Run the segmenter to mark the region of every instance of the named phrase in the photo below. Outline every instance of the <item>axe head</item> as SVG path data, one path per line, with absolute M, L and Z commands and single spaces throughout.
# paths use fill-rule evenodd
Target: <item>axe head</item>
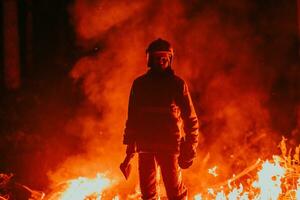
M 120 164 L 120 169 L 124 176 L 126 180 L 127 180 L 130 174 L 131 170 L 131 165 L 132 164 L 128 163 L 127 164 L 123 162 L 123 163 Z

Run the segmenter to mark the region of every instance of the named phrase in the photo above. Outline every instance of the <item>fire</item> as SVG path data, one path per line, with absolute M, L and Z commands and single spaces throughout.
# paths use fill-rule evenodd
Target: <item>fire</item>
M 222 200 L 247 200 L 251 199 L 260 200 L 282 200 L 280 199 L 300 200 L 300 173 L 299 150 L 299 146 L 295 148 L 295 155 L 291 155 L 292 150 L 286 148 L 286 139 L 283 138 L 279 146 L 283 155 L 279 156 L 273 156 L 272 160 L 266 160 L 263 162 L 259 159 L 256 163 L 237 175 L 228 180 L 227 183 L 219 184 L 208 189 L 206 193 L 199 193 L 194 196 L 195 200 L 209 199 Z M 252 171 L 260 167 L 254 179 L 248 180 L 248 184 L 243 185 L 241 182 L 238 186 L 238 179 Z M 214 174 L 216 168 L 215 167 L 209 170 L 209 174 Z
M 282 193 L 281 184 L 281 180 L 284 176 L 286 172 L 285 168 L 281 166 L 280 165 L 278 157 L 274 157 L 274 163 L 272 163 L 268 161 L 264 162 L 263 165 L 262 169 L 258 172 L 258 180 L 253 183 L 253 186 L 260 189 L 260 194 L 258 195 L 259 199 L 274 199 L 274 200 L 278 199 L 280 194 Z
M 194 199 L 197 200 L 202 200 L 202 198 L 201 194 L 198 194 L 194 196 Z
M 104 176 L 103 174 L 96 174 L 98 175 L 94 178 L 79 177 L 79 178 L 67 181 L 67 186 L 64 190 L 59 192 L 61 194 L 58 196 L 56 196 L 48 198 L 50 200 L 88 200 L 86 199 L 92 200 L 90 199 L 97 200 L 101 200 L 103 191 L 112 185 L 112 181 Z M 115 200 L 119 199 L 117 195 L 114 199 Z
M 298 188 L 296 194 L 296 199 L 299 200 L 300 198 L 300 177 L 298 180 Z
M 214 176 L 215 177 L 219 176 L 218 175 L 216 172 L 217 166 L 213 166 L 215 167 L 208 169 L 208 173 Z
M 217 184 L 201 191 L 193 196 L 193 200 L 276 200 L 283 200 L 287 199 L 292 200 L 300 200 L 300 173 L 299 150 L 299 146 L 295 148 L 295 150 L 288 149 L 285 143 L 285 138 L 283 138 L 279 146 L 281 150 L 281 155 L 274 155 L 271 159 L 263 161 L 259 159 L 253 164 L 238 174 L 234 175 L 229 179 L 221 184 Z M 67 181 L 67 184 L 55 191 L 57 194 L 45 200 L 99 200 L 108 197 L 105 194 L 104 190 L 108 191 L 112 187 L 113 181 L 107 178 L 102 174 L 97 174 L 95 179 L 80 177 L 76 179 Z M 136 190 L 135 194 L 127 194 L 123 197 L 113 191 L 112 195 L 109 199 L 117 200 L 126 198 L 127 199 L 140 199 L 140 191 Z M 218 174 L 216 173 L 217 167 L 216 165 L 207 171 L 215 178 L 220 174 L 220 169 Z M 157 175 L 158 182 L 160 182 L 160 172 Z M 164 197 L 164 195 L 159 189 L 158 193 Z M 248 178 L 242 180 L 241 179 L 246 177 Z M 291 155 L 293 151 L 295 155 Z

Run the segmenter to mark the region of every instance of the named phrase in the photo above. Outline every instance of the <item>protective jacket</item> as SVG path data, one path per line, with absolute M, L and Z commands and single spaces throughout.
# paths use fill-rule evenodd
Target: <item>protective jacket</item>
M 168 68 L 165 72 L 158 72 L 152 69 L 151 69 L 145 74 L 134 80 L 130 94 L 128 110 L 128 116 L 124 134 L 123 143 L 128 145 L 135 144 L 138 152 L 166 152 L 179 153 L 179 148 L 181 140 L 183 136 L 183 129 L 185 134 L 185 143 L 189 145 L 190 147 L 197 146 L 198 140 L 198 121 L 186 83 L 179 77 L 175 75 L 172 69 Z

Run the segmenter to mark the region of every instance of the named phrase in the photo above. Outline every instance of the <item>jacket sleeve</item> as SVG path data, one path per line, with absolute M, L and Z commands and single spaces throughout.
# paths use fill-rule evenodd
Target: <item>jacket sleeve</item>
M 184 141 L 186 145 L 195 150 L 198 144 L 199 132 L 199 125 L 197 116 L 194 108 L 188 88 L 185 82 L 183 80 L 183 84 L 181 84 L 179 97 L 178 98 L 178 102 L 177 102 L 181 112 L 181 117 L 183 121 L 183 128 L 185 133 L 185 137 Z
M 135 82 L 133 82 L 131 89 L 129 98 L 128 113 L 127 119 L 124 132 L 123 139 L 123 144 L 129 145 L 135 143 L 135 138 L 136 130 L 135 125 L 136 127 L 136 101 L 135 86 Z

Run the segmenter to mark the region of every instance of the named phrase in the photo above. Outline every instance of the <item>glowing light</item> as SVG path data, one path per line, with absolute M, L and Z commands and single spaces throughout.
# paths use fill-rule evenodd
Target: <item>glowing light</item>
M 119 196 L 115 196 L 112 200 L 120 200 L 120 197 Z
M 258 197 L 258 199 L 266 199 L 277 200 L 282 191 L 281 186 L 281 179 L 284 175 L 286 170 L 279 164 L 278 159 L 274 159 L 275 161 L 274 163 L 270 163 L 269 161 L 264 162 L 263 164 L 263 168 L 258 172 L 258 176 L 259 176 L 258 180 L 253 183 L 253 186 L 260 189 L 260 193 Z
M 298 180 L 298 184 L 296 194 L 296 200 L 300 200 L 300 177 Z
M 97 177 L 93 179 L 89 179 L 87 178 L 81 177 L 77 179 L 69 181 L 69 187 L 64 191 L 59 199 L 62 200 L 83 200 L 89 197 L 91 197 L 96 200 L 101 200 L 102 193 L 104 189 L 108 187 L 111 183 L 111 181 L 103 176 L 104 175 L 97 174 Z
M 208 188 L 206 193 L 198 193 L 194 198 L 208 199 L 219 200 L 247 200 L 251 199 L 256 200 L 276 200 L 291 199 L 300 200 L 300 164 L 299 159 L 300 149 L 300 145 L 295 148 L 294 155 L 292 155 L 293 150 L 288 148 L 286 144 L 286 139 L 283 137 L 278 147 L 281 149 L 281 155 L 274 155 L 271 160 L 262 161 L 260 159 L 255 163 L 242 171 L 238 174 L 233 176 L 228 180 Z M 214 167 L 208 170 L 208 174 L 214 174 L 217 167 Z M 249 174 L 249 179 L 243 179 L 239 182 L 240 178 Z M 249 173 L 253 172 L 257 175 L 250 174 Z M 260 167 L 260 171 L 256 169 Z
M 212 188 L 208 188 L 208 190 L 207 190 L 209 194 L 214 195 L 214 190 Z
M 208 173 L 214 176 L 215 177 L 219 176 L 218 175 L 216 172 L 217 166 L 213 166 L 215 167 L 208 169 Z
M 215 184 L 203 191 L 198 191 L 193 197 L 194 200 L 210 199 L 214 200 L 282 200 L 287 199 L 300 200 L 300 176 L 299 171 L 300 167 L 299 162 L 299 145 L 295 150 L 292 156 L 292 150 L 287 148 L 285 144 L 285 140 L 284 137 L 279 146 L 282 151 L 282 156 L 273 156 L 271 160 L 263 161 L 259 159 L 255 164 L 249 166 L 238 174 L 234 175 L 229 179 L 218 184 Z M 111 184 L 111 181 L 103 176 L 98 174 L 95 179 L 80 178 L 73 180 L 67 182 L 68 186 L 66 190 L 60 192 L 59 198 L 52 198 L 56 200 L 89 200 L 87 199 L 100 200 L 103 198 L 103 190 L 108 188 Z M 140 199 L 141 193 L 137 186 L 134 194 L 128 194 L 126 199 Z M 158 194 L 163 196 L 160 190 L 159 185 L 163 183 L 160 180 L 160 172 L 158 172 L 156 177 L 158 182 L 157 186 Z M 213 175 L 215 178 L 218 174 L 216 172 L 217 166 L 208 169 L 208 173 Z M 113 200 L 120 200 L 121 197 L 116 193 L 112 199 Z M 245 177 L 248 174 L 247 179 L 240 180 L 241 177 Z
M 194 196 L 194 200 L 202 200 L 202 195 L 200 194 L 198 194 Z
M 222 192 L 217 193 L 216 198 L 216 200 L 227 200 L 226 197 L 225 193 L 223 192 L 225 191 L 220 191 Z
M 243 187 L 241 183 L 239 188 L 233 188 L 233 189 L 228 195 L 228 199 L 231 200 L 235 200 L 239 198 L 243 192 Z

